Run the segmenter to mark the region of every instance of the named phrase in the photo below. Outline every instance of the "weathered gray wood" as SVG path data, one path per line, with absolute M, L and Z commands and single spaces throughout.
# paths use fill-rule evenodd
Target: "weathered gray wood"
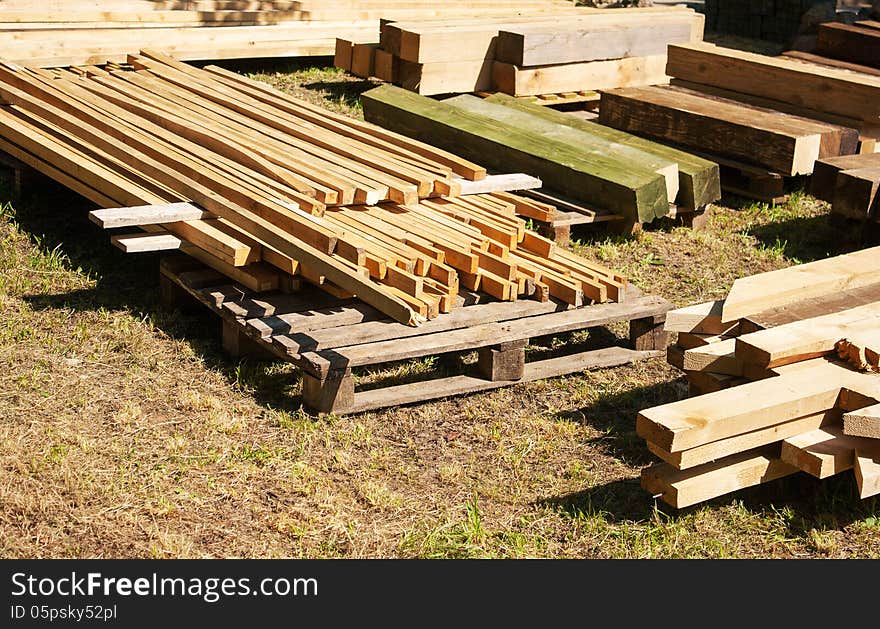
M 669 209 L 664 179 L 652 172 L 621 167 L 619 162 L 605 157 L 595 160 L 585 155 L 580 148 L 549 140 L 529 130 L 499 123 L 490 117 L 476 114 L 386 85 L 362 94 L 364 113 L 367 120 L 416 139 L 426 140 L 462 155 L 470 155 L 496 170 L 505 171 L 514 168 L 540 177 L 545 186 L 573 197 L 591 202 L 642 222 L 649 222 L 668 213 Z
M 239 324 L 226 319 L 222 319 L 222 346 L 225 352 L 234 358 L 250 358 L 256 360 L 271 360 L 276 358 L 276 355 L 268 349 L 266 345 L 257 342 L 246 335 L 243 331 L 243 327 Z
M 496 46 L 496 60 L 520 66 L 538 66 L 664 54 L 669 43 L 688 42 L 691 38 L 691 16 L 684 16 L 681 22 L 662 22 L 623 23 L 616 25 L 598 25 L 580 24 L 575 27 L 560 25 L 552 27 L 523 25 L 514 29 L 500 31 Z
M 260 338 L 267 339 L 275 335 L 307 332 L 357 324 L 365 322 L 386 319 L 385 315 L 365 304 L 355 302 L 343 307 L 320 309 L 273 315 L 247 321 L 247 325 L 251 332 Z
M 505 381 L 520 380 L 524 374 L 525 362 L 525 348 L 528 342 L 527 340 L 520 340 L 509 346 L 499 346 L 483 348 L 478 351 L 478 369 L 483 377 L 492 381 Z
M 664 322 L 657 322 L 654 317 L 640 319 L 634 319 L 630 321 L 630 340 L 635 350 L 641 351 L 654 350 L 665 350 L 668 344 L 669 335 L 664 329 Z
M 391 387 L 364 392 L 355 393 L 353 403 L 348 409 L 347 413 L 357 413 L 392 406 L 398 406 L 500 388 L 519 382 L 528 382 L 565 375 L 577 372 L 616 366 L 656 357 L 658 352 L 640 352 L 618 347 L 614 347 L 525 364 L 522 378 L 516 381 L 491 381 L 471 376 L 459 376 Z
M 212 217 L 213 215 L 190 203 L 167 203 L 169 204 L 113 208 L 95 210 L 89 213 L 90 220 L 105 229 L 150 225 L 182 221 L 198 220 Z
M 510 173 L 506 174 L 489 175 L 483 179 L 478 181 L 473 181 L 462 179 L 455 179 L 461 185 L 461 195 L 482 194 L 496 192 L 502 192 L 528 190 L 542 188 L 542 181 L 536 177 L 523 173 Z
M 494 301 L 486 303 L 476 303 L 425 323 L 417 329 L 388 320 L 369 322 L 343 328 L 336 328 L 323 332 L 317 330 L 310 334 L 285 335 L 273 337 L 274 342 L 293 355 L 318 349 L 327 349 L 361 343 L 372 343 L 395 339 L 401 339 L 454 330 L 471 326 L 567 310 L 567 305 L 552 299 L 547 302 L 524 300 L 513 303 Z
M 355 397 L 354 391 L 355 387 L 354 378 L 349 370 L 343 369 L 341 370 L 333 370 L 321 378 L 317 378 L 307 373 L 302 373 L 302 395 L 305 405 L 311 410 L 319 414 L 340 413 L 351 412 Z
M 320 349 L 316 352 L 304 352 L 297 362 L 302 368 L 314 373 L 321 373 L 331 367 L 354 366 L 387 362 L 456 351 L 470 350 L 539 335 L 552 335 L 599 326 L 618 321 L 664 313 L 670 306 L 669 302 L 659 297 L 649 296 L 622 303 L 609 303 L 533 317 L 526 317 L 510 321 L 482 324 L 446 332 L 405 339 L 396 339 L 332 349 Z

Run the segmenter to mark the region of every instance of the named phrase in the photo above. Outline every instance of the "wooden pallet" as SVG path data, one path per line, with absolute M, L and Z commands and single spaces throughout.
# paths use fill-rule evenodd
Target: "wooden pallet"
M 336 299 L 307 285 L 295 293 L 272 292 L 255 294 L 186 256 L 177 255 L 164 258 L 160 265 L 160 282 L 163 301 L 170 306 L 195 299 L 222 318 L 224 348 L 232 355 L 280 359 L 297 365 L 303 377 L 303 403 L 314 413 L 348 414 L 487 390 L 586 370 L 615 366 L 661 355 L 668 341 L 662 325 L 672 304 L 661 297 L 643 295 L 632 286 L 625 301 L 570 309 L 559 301 L 498 302 L 481 294 L 462 292 L 466 305 L 418 328 L 397 324 L 359 301 Z M 478 351 L 477 375 L 462 375 L 366 391 L 356 392 L 353 369 L 387 362 L 473 350 Z M 632 349 L 618 346 L 526 363 L 524 353 L 530 339 L 586 329 L 629 320 Z

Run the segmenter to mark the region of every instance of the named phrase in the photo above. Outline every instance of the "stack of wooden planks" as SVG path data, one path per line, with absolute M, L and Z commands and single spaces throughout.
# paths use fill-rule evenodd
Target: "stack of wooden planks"
M 566 0 L 522 0 L 515 9 L 500 0 L 453 0 L 439 4 L 425 0 L 365 0 L 241 1 L 212 0 L 155 2 L 146 0 L 113 0 L 106 2 L 91 0 L 0 0 L 0 58 L 29 66 L 55 67 L 125 61 L 127 52 L 147 47 L 158 47 L 182 60 L 209 60 L 268 57 L 327 56 L 334 54 L 335 38 L 342 37 L 357 41 L 378 41 L 380 17 L 397 20 L 437 18 L 459 15 L 474 17 L 538 15 L 548 11 L 575 10 Z
M 496 91 L 518 96 L 576 92 L 634 85 L 649 85 L 666 82 L 665 55 L 668 43 L 700 41 L 703 36 L 703 16 L 683 6 L 606 10 L 567 6 L 556 12 L 518 18 L 512 16 L 430 20 L 406 20 L 383 23 L 378 43 L 357 43 L 341 37 L 337 41 L 335 62 L 337 66 L 363 77 L 372 76 L 424 95 Z
M 678 333 L 678 343 L 669 348 L 669 362 L 684 370 L 691 385 L 691 398 L 642 411 L 637 419 L 637 433 L 647 440 L 649 449 L 664 461 L 643 471 L 642 486 L 671 505 L 680 508 L 801 471 L 822 478 L 854 469 L 861 497 L 880 494 L 880 378 L 877 374 L 880 345 L 880 247 L 736 280 L 726 299 L 669 312 L 664 329 Z
M 0 65 L 0 149 L 104 207 L 92 217 L 105 228 L 140 227 L 148 233 L 115 235 L 113 241 L 126 251 L 180 249 L 250 289 L 267 291 L 303 278 L 335 295 L 355 296 L 399 322 L 415 325 L 455 308 L 459 286 L 507 301 L 528 297 L 545 301 L 552 296 L 571 306 L 618 300 L 627 284 L 620 275 L 556 248 L 553 243 L 525 230 L 525 222 L 514 214 L 518 205 L 531 203 L 511 195 L 490 193 L 460 196 L 469 184 L 491 191 L 484 168 L 454 155 L 363 122 L 327 112 L 254 81 L 216 67 L 196 69 L 155 51 L 130 56 L 131 68 L 46 70 Z
M 778 0 L 774 2 L 731 2 L 727 0 L 704 0 L 708 29 L 715 32 L 780 42 L 788 41 L 797 34 L 802 24 L 803 15 L 816 5 L 816 0 Z
M 771 57 L 700 43 L 669 45 L 667 72 L 673 78 L 669 86 L 610 90 L 601 94 L 600 123 L 694 151 L 717 161 L 722 167 L 722 184 L 727 190 L 763 200 L 775 200 L 781 195 L 784 177 L 811 174 L 816 160 L 857 153 L 875 152 L 880 131 L 880 77 L 840 70 L 784 57 Z
M 880 222 L 880 153 L 869 154 L 838 157 L 817 162 L 811 180 L 809 189 L 813 196 L 831 203 L 832 214 L 864 222 L 869 221 Z
M 364 94 L 362 100 L 366 119 L 415 139 L 426 141 L 481 161 L 498 170 L 513 168 L 540 177 L 545 187 L 608 213 L 623 217 L 621 229 L 626 230 L 669 214 L 671 202 L 689 211 L 695 211 L 720 198 L 718 170 L 714 163 L 637 137 L 503 95 L 496 95 L 485 100 L 471 95 L 462 95 L 443 101 L 436 101 L 390 85 L 383 85 Z M 521 215 L 537 220 L 553 221 L 552 215 L 536 213 L 534 209 L 522 208 Z

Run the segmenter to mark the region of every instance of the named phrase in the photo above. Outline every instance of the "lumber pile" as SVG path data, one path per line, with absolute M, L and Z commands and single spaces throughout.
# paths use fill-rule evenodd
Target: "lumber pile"
M 380 19 L 422 19 L 458 15 L 483 17 L 539 14 L 571 7 L 565 0 L 525 0 L 512 9 L 502 0 L 452 0 L 441 5 L 425 0 L 365 0 L 241 1 L 212 0 L 155 2 L 147 0 L 112 0 L 108 3 L 89 0 L 1 0 L 0 5 L 0 58 L 29 66 L 55 67 L 124 62 L 127 52 L 144 48 L 160 48 L 182 60 L 210 60 L 267 57 L 333 56 L 337 36 L 359 42 L 378 40 Z
M 880 494 L 880 378 L 877 374 L 880 345 L 880 247 L 736 280 L 726 299 L 669 312 L 664 329 L 678 333 L 678 343 L 669 348 L 669 361 L 686 372 L 693 397 L 640 412 L 636 430 L 662 462 L 643 471 L 642 486 L 677 509 L 802 471 L 821 479 L 853 469 L 861 497 Z
M 650 85 L 666 82 L 665 65 L 666 46 L 671 43 L 701 41 L 703 36 L 703 16 L 683 6 L 630 9 L 593 9 L 568 5 L 556 11 L 520 18 L 511 16 L 432 20 L 403 20 L 383 23 L 378 42 L 355 42 L 342 37 L 337 39 L 335 65 L 358 76 L 372 76 L 424 95 L 497 91 L 516 96 L 577 92 L 627 86 Z
M 820 161 L 816 163 L 809 190 L 816 197 L 831 203 L 833 215 L 864 222 L 869 221 L 880 222 L 880 152 L 871 154 L 845 156 Z
M 104 228 L 140 227 L 145 233 L 113 235 L 114 243 L 127 252 L 179 249 L 253 291 L 272 290 L 308 281 L 337 296 L 355 297 L 397 321 L 415 326 L 455 307 L 460 286 L 508 302 L 524 297 L 545 301 L 552 297 L 572 307 L 620 299 L 626 287 L 625 278 L 564 251 L 527 229 L 515 212 L 519 197 L 497 194 L 483 167 L 446 152 L 377 127 L 317 108 L 269 87 L 214 66 L 198 70 L 159 52 L 144 51 L 129 58 L 130 67 L 47 70 L 0 65 L 0 149 L 105 208 L 91 215 Z M 484 192 L 463 196 L 469 185 Z
M 782 196 L 785 177 L 812 174 L 815 161 L 858 153 L 874 153 L 880 133 L 880 77 L 833 68 L 785 56 L 769 57 L 699 42 L 669 45 L 666 73 L 671 77 L 670 85 L 609 90 L 602 92 L 598 120 L 603 124 L 691 151 L 718 162 L 722 170 L 722 186 L 730 191 L 769 201 Z
M 679 202 L 694 210 L 720 197 L 717 167 L 710 162 L 589 122 L 500 95 L 484 100 L 467 94 L 440 101 L 433 100 L 390 85 L 382 85 L 362 95 L 365 118 L 393 131 L 452 150 L 472 159 L 479 159 L 491 168 L 520 170 L 539 177 L 547 188 L 623 217 L 630 225 L 650 222 L 669 213 L 670 203 Z M 536 214 L 522 214 L 541 221 Z

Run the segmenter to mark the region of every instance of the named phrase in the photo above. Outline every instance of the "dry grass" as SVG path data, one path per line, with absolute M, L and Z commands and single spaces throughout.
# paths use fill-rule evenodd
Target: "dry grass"
M 653 460 L 633 431 L 637 409 L 680 398 L 685 391 L 682 377 L 661 360 L 514 387 L 490 393 L 350 417 L 313 418 L 302 412 L 296 375 L 288 366 L 231 361 L 219 351 L 217 322 L 202 313 L 167 312 L 158 305 L 157 257 L 122 256 L 86 218 L 87 204 L 51 187 L 38 186 L 31 197 L 4 207 L 0 235 L 0 557 L 880 557 L 880 500 L 859 501 L 849 474 L 823 482 L 797 476 L 677 513 L 657 506 L 638 484 L 639 470 Z M 773 209 L 726 200 L 703 233 L 663 225 L 632 241 L 578 233 L 577 251 L 626 272 L 638 286 L 682 304 L 724 295 L 734 278 L 859 247 L 855 239 L 827 226 L 826 207 L 799 193 L 789 205 Z M 307 70 L 293 74 L 265 73 L 260 77 L 354 115 L 361 83 L 344 81 L 332 70 Z M 365 375 L 364 380 L 412 378 L 441 365 L 424 360 Z M 0 182 L 0 204 L 10 196 Z

